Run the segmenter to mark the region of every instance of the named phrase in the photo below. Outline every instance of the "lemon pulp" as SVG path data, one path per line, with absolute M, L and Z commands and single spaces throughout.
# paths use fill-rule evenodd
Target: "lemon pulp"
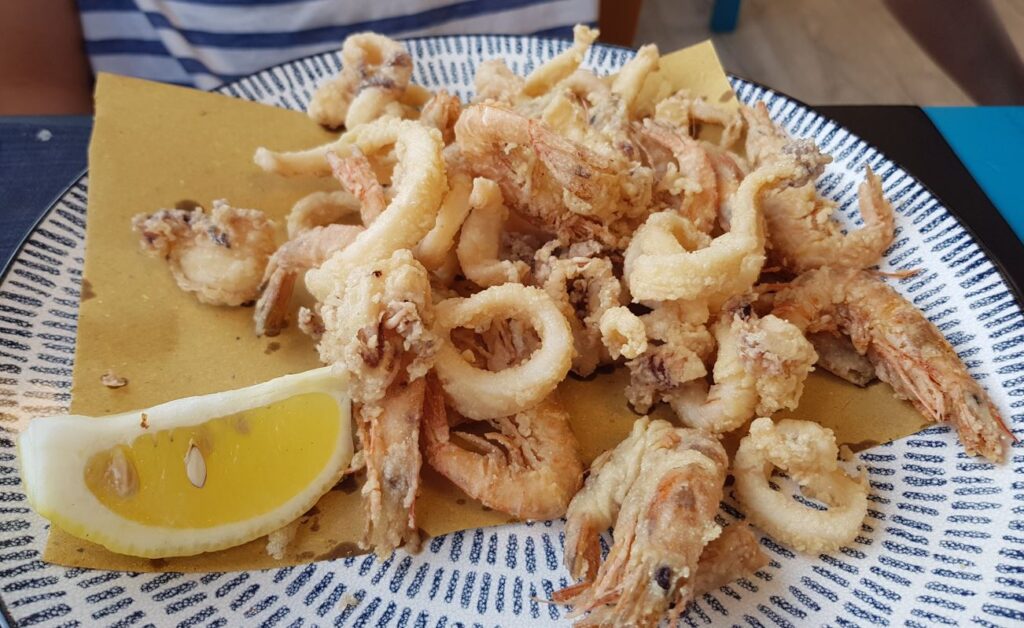
M 102 504 L 121 517 L 143 524 L 177 528 L 206 528 L 249 519 L 273 510 L 311 483 L 334 455 L 341 426 L 338 403 L 329 393 L 314 392 L 295 395 L 263 406 L 207 420 L 202 424 L 146 433 L 127 443 L 92 454 L 84 469 L 86 486 Z M 195 462 L 190 475 L 185 457 L 201 456 L 202 477 Z M 188 451 L 195 446 L 199 454 Z

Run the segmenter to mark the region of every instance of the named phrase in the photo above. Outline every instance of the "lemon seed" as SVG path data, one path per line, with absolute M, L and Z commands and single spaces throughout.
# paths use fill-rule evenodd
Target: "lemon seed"
M 191 484 L 197 488 L 202 488 L 205 484 L 207 472 L 205 461 L 201 452 L 194 442 L 190 440 L 189 447 L 184 459 L 187 476 Z
M 137 474 L 134 466 L 125 453 L 123 448 L 119 447 L 114 449 L 104 474 L 104 478 L 115 494 L 122 498 L 126 498 L 134 494 L 138 489 L 139 484 Z

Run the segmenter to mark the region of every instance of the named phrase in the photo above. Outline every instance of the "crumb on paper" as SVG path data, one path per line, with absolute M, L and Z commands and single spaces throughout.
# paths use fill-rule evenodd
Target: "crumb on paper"
M 283 560 L 286 554 L 288 548 L 294 539 L 298 530 L 299 520 L 295 520 L 281 528 L 270 532 L 267 537 L 266 553 L 275 560 Z
M 36 135 L 36 140 L 43 142 L 48 142 L 53 137 L 53 133 L 48 129 L 45 128 L 38 131 Z
M 341 598 L 340 603 L 342 607 L 351 607 L 356 606 L 360 603 L 360 599 L 350 593 L 347 593 Z
M 120 388 L 126 386 L 128 383 L 128 379 L 116 375 L 113 371 L 108 369 L 101 377 L 100 380 L 103 385 L 109 388 Z
M 140 427 L 144 429 L 149 429 L 148 417 L 147 413 L 141 412 Z

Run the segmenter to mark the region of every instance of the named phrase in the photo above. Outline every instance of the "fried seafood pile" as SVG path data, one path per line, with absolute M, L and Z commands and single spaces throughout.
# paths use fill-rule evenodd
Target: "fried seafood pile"
M 665 615 L 678 616 L 694 596 L 749 573 L 767 562 L 747 525 L 719 526 L 715 520 L 728 472 L 735 476 L 735 496 L 753 525 L 801 551 L 830 552 L 856 537 L 867 508 L 867 483 L 841 456 L 832 432 L 814 423 L 763 418 L 799 402 L 807 375 L 816 364 L 860 385 L 879 377 L 933 421 L 953 423 L 967 452 L 1002 461 L 1009 434 L 983 389 L 973 380 L 940 332 L 872 270 L 894 238 L 894 216 L 877 177 L 868 169 L 859 190 L 863 227 L 845 232 L 832 216 L 836 204 L 818 194 L 814 183 L 830 160 L 811 141 L 792 138 L 772 122 L 765 107 L 719 106 L 657 82 L 658 50 L 646 45 L 614 77 L 600 77 L 579 66 L 597 32 L 579 25 L 572 47 L 522 78 L 497 59 L 480 64 L 472 103 L 411 84 L 412 60 L 401 44 L 376 34 L 352 35 L 343 46 L 344 71 L 315 92 L 308 114 L 324 126 L 346 128 L 335 142 L 293 153 L 259 149 L 254 161 L 269 174 L 336 178 L 339 189 L 299 198 L 287 220 L 288 241 L 277 247 L 272 226 L 259 212 L 216 203 L 212 212 L 164 210 L 132 221 L 145 249 L 165 258 L 178 284 L 208 304 L 255 303 L 255 333 L 274 336 L 293 319 L 315 342 L 322 360 L 350 372 L 365 476 L 366 545 L 383 555 L 419 544 L 415 503 L 424 462 L 483 504 L 521 519 L 567 518 L 565 562 L 578 583 L 556 594 L 584 624 L 655 624 Z M 588 476 L 555 388 L 570 372 L 583 377 L 617 364 L 631 373 L 625 394 L 638 414 L 665 402 L 683 427 L 639 417 L 629 438 L 593 461 Z M 826 509 L 808 507 L 769 483 L 775 470 Z M 750 425 L 731 464 L 719 438 Z M 291 295 L 301 281 L 317 305 L 294 312 Z M 602 562 L 597 537 L 613 526 L 614 546 Z

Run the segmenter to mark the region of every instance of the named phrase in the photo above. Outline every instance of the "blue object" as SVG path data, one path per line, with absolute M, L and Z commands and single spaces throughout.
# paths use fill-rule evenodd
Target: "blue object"
M 715 0 L 712 11 L 710 26 L 710 30 L 715 33 L 726 33 L 734 31 L 738 22 L 740 7 L 740 0 Z
M 1019 176 L 1024 163 L 1024 107 L 925 107 L 925 112 L 1014 231 L 1019 239 L 1024 243 L 1024 191 Z M 1014 263 L 1011 259 L 1005 263 Z
M 8 260 L 35 222 L 51 204 L 86 168 L 87 148 L 91 133 L 92 118 L 87 116 L 66 116 L 20 117 L 0 117 L 0 268 L 4 268 Z

